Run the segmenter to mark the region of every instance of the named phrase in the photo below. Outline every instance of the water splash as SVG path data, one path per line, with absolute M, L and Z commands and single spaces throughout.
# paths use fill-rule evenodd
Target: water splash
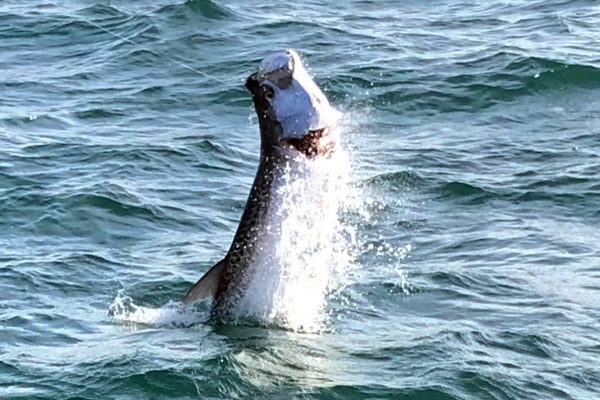
M 191 310 L 186 309 L 182 303 L 172 301 L 159 308 L 144 307 L 135 304 L 131 298 L 125 294 L 123 290 L 120 290 L 111 305 L 108 313 L 111 318 L 122 323 L 136 325 L 145 325 L 159 327 L 186 327 L 203 321 L 205 317 L 203 318 L 197 313 Z
M 345 110 L 344 127 L 344 136 L 351 160 L 351 183 L 345 203 L 344 216 L 346 225 L 352 225 L 357 233 L 356 246 L 354 253 L 356 260 L 354 267 L 348 272 L 352 275 L 346 279 L 351 283 L 360 283 L 370 285 L 375 285 L 382 281 L 400 290 L 405 295 L 409 295 L 415 291 L 408 278 L 408 273 L 405 269 L 406 259 L 413 250 L 413 245 L 407 241 L 410 237 L 401 237 L 398 218 L 400 214 L 410 220 L 415 217 L 409 211 L 412 204 L 408 191 L 403 183 L 391 182 L 381 179 L 389 175 L 386 165 L 372 164 L 372 154 L 363 152 L 366 143 L 378 139 L 379 133 L 371 131 L 372 109 L 362 106 L 358 109 Z M 359 293 L 345 293 L 349 296 L 341 296 L 340 300 L 346 306 L 351 306 L 348 299 L 362 295 Z
M 340 147 L 331 157 L 313 160 L 291 155 L 278 179 L 269 209 L 274 211 L 267 230 L 268 239 L 263 241 L 247 276 L 247 285 L 227 322 L 234 324 L 274 326 L 300 332 L 321 332 L 328 329 L 331 312 L 327 303 L 339 299 L 347 304 L 349 297 L 341 294 L 347 287 L 360 280 L 369 280 L 371 265 L 356 261 L 363 253 L 371 253 L 379 276 L 384 275 L 396 286 L 401 287 L 405 294 L 409 292 L 406 274 L 402 269 L 402 262 L 411 249 L 411 245 L 397 247 L 387 243 L 384 238 L 359 238 L 357 231 L 363 223 L 376 223 L 381 194 L 351 183 L 357 166 L 352 163 L 350 152 Z M 200 313 L 196 307 L 185 309 L 180 302 L 171 302 L 159 308 L 138 306 L 121 291 L 110 308 L 109 315 L 119 322 L 156 326 L 183 327 L 207 321 L 206 304 L 200 305 Z M 341 121 L 338 128 L 344 135 L 349 128 Z
M 339 150 L 333 157 L 307 161 L 306 157 L 291 157 L 277 180 L 277 189 L 273 195 L 270 207 L 273 211 L 267 229 L 269 238 L 265 240 L 249 275 L 248 286 L 234 312 L 237 322 L 251 319 L 263 324 L 274 325 L 297 331 L 316 332 L 326 328 L 326 308 L 328 296 L 345 285 L 346 270 L 352 264 L 354 240 L 355 236 L 352 230 L 344 226 L 340 217 L 348 191 L 349 164 L 345 152 Z
M 348 283 L 348 271 L 353 265 L 356 236 L 353 228 L 344 224 L 342 217 L 349 190 L 350 165 L 347 153 L 341 149 L 329 158 L 310 160 L 303 156 L 291 157 L 277 178 L 276 190 L 273 194 L 269 209 L 273 211 L 267 227 L 268 238 L 262 241 L 248 275 L 247 286 L 233 310 L 231 323 L 264 325 L 305 332 L 320 332 L 327 328 L 327 301 L 329 297 L 343 289 Z M 115 321 L 152 326 L 183 327 L 206 321 L 206 311 L 201 316 L 196 307 L 185 308 L 180 302 L 171 302 L 159 308 L 144 307 L 137 304 L 121 290 L 110 307 L 109 314 Z

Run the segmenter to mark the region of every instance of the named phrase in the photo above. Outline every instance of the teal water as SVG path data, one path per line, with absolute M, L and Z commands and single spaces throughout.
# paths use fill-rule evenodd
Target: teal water
M 600 397 L 600 10 L 592 0 L 469 0 L 306 2 L 197 1 L 1 0 L 0 11 L 0 395 L 3 399 L 540 399 L 591 399 Z M 210 326 L 201 321 L 207 306 L 200 304 L 191 321 L 173 305 L 192 284 L 226 253 L 245 203 L 258 161 L 258 127 L 244 81 L 268 51 L 293 47 L 303 55 L 333 104 L 346 114 L 345 145 L 352 160 L 351 182 L 360 206 L 342 216 L 357 234 L 356 259 L 350 284 L 328 301 L 328 328 L 315 334 L 255 326 Z M 114 318 L 135 309 L 150 313 L 127 319 Z

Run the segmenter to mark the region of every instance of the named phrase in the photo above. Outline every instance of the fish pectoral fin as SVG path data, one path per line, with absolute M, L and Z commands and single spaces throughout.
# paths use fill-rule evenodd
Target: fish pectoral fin
M 212 267 L 189 291 L 182 301 L 187 305 L 206 298 L 210 297 L 214 298 L 220 283 L 225 267 L 225 258 Z

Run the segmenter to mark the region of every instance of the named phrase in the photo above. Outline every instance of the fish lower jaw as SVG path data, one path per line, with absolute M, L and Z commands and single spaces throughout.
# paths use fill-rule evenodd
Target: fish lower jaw
M 318 130 L 309 131 L 308 134 L 301 138 L 291 138 L 282 140 L 283 146 L 307 157 L 308 158 L 313 158 L 321 156 L 329 156 L 334 152 L 337 142 L 335 135 L 333 133 L 331 128 L 326 127 Z

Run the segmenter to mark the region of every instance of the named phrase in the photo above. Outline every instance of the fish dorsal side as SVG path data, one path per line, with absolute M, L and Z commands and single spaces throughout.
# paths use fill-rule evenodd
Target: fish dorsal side
M 212 267 L 190 290 L 184 298 L 183 303 L 187 305 L 206 298 L 214 298 L 218 290 L 224 271 L 225 271 L 226 259 L 223 259 Z

